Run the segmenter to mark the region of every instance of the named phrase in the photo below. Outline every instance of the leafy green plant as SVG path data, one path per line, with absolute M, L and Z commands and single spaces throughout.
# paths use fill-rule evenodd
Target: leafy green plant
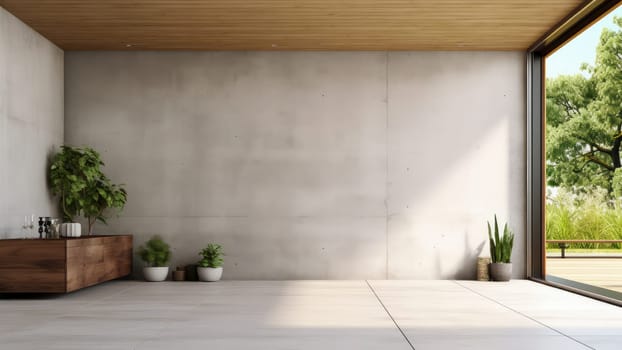
M 169 261 L 171 256 L 171 251 L 169 246 L 161 237 L 157 235 L 148 240 L 145 245 L 140 247 L 137 253 L 140 257 L 148 266 L 153 267 L 165 267 Z
M 584 188 L 582 193 L 576 194 L 571 190 L 560 188 L 556 191 L 555 195 L 551 194 L 547 195 L 546 214 L 546 239 L 551 240 L 622 240 L 622 198 L 610 199 L 607 190 L 593 186 Z M 618 243 L 572 243 L 572 248 L 581 249 L 596 249 L 600 248 L 609 249 L 621 249 L 622 245 Z M 546 248 L 557 249 L 558 245 L 554 243 L 549 243 Z
M 208 246 L 200 251 L 199 254 L 203 258 L 197 263 L 201 267 L 207 267 L 214 268 L 221 267 L 224 261 L 223 257 L 224 253 L 223 254 L 222 246 L 218 244 L 214 244 L 211 243 L 207 245 Z
M 620 115 L 622 115 L 622 72 L 620 68 L 622 48 L 622 18 L 616 16 L 613 20 L 615 27 L 602 29 L 598 43 L 595 49 L 595 58 L 592 64 L 583 63 L 575 75 L 561 75 L 554 78 L 548 78 L 546 82 L 546 179 L 549 187 L 565 187 L 579 194 L 584 187 L 594 185 L 607 190 L 609 196 L 617 192 L 622 194 L 622 188 L 615 183 L 621 180 L 616 174 L 622 167 L 622 136 L 620 125 Z
M 89 235 L 91 234 L 94 224 L 98 220 L 106 224 L 105 210 L 109 208 L 123 209 L 127 199 L 127 193 L 121 185 L 113 184 L 100 169 L 104 164 L 98 152 L 88 147 L 83 148 L 67 146 L 61 146 L 61 151 L 54 156 L 49 171 L 52 194 L 59 196 L 64 221 L 73 221 L 76 216 L 81 215 L 88 219 Z
M 499 228 L 496 215 L 494 217 L 494 237 L 492 232 L 490 222 L 487 222 L 488 226 L 488 232 L 490 247 L 491 261 L 494 263 L 511 263 L 511 256 L 513 245 L 514 238 L 514 234 L 509 230 L 507 223 L 504 226 L 503 232 L 503 236 L 500 236 L 499 232 Z

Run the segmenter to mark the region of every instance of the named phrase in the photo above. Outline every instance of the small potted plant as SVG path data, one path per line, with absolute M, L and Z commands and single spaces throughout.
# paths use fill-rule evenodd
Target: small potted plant
M 490 270 L 490 276 L 493 281 L 508 281 L 511 279 L 512 271 L 511 256 L 513 245 L 514 235 L 508 227 L 507 222 L 504 226 L 502 237 L 499 233 L 499 228 L 496 215 L 494 216 L 494 237 L 493 235 L 490 223 L 488 221 L 488 234 L 489 238 L 491 259 Z
M 220 280 L 222 276 L 223 268 L 222 266 L 224 261 L 223 256 L 222 245 L 209 243 L 199 254 L 203 258 L 198 263 L 197 272 L 199 280 L 204 281 L 211 282 Z
M 146 281 L 155 282 L 163 281 L 167 278 L 169 269 L 167 265 L 171 257 L 171 253 L 169 245 L 156 235 L 139 248 L 138 253 L 139 257 L 148 265 L 143 268 L 143 274 Z

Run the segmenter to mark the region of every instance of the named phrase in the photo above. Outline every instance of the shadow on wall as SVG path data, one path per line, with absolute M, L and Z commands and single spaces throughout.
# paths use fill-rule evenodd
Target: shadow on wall
M 470 278 L 475 275 L 477 255 L 485 248 L 487 238 L 486 223 L 495 213 L 509 222 L 517 237 L 513 256 L 516 261 L 515 277 L 523 277 L 524 229 L 524 105 L 523 60 L 522 56 L 499 53 L 473 53 L 453 54 L 431 53 L 398 53 L 390 55 L 390 95 L 391 115 L 389 133 L 389 278 L 407 279 Z
M 472 247 L 467 233 L 465 231 L 464 236 L 464 250 L 461 259 L 461 267 L 454 275 L 450 276 L 443 276 L 443 278 L 448 279 L 472 280 L 477 278 L 477 272 L 472 267 L 472 266 L 487 245 L 487 241 L 485 240 L 481 243 L 474 249 Z
M 518 209 L 523 201 L 521 188 L 508 183 L 514 177 L 508 172 L 510 160 L 514 158 L 509 151 L 509 140 L 512 136 L 508 119 L 486 119 L 488 128 L 482 128 L 470 136 L 476 138 L 477 142 L 468 142 L 469 138 L 454 139 L 458 152 L 439 159 L 428 159 L 427 170 L 407 175 L 399 181 L 424 184 L 409 192 L 412 197 L 402 197 L 404 193 L 397 194 L 395 202 L 401 204 L 403 208 L 393 207 L 394 214 L 389 217 L 389 232 L 390 238 L 389 262 L 390 278 L 442 279 L 473 279 L 476 275 L 476 259 L 487 245 L 487 232 L 486 223 L 496 212 L 500 218 L 520 217 L 521 213 Z M 510 226 L 522 239 L 523 221 L 514 222 L 510 221 Z M 523 241 L 517 238 L 513 257 L 520 257 L 524 247 Z M 422 161 L 421 154 L 408 155 L 407 165 L 413 158 Z M 411 258 L 405 261 L 406 250 L 410 250 Z M 515 277 L 524 273 L 517 267 Z M 521 265 L 521 259 L 517 258 L 517 266 Z M 401 258 L 396 264 L 391 264 Z
M 438 250 L 435 251 L 435 274 L 443 279 L 472 280 L 476 279 L 477 275 L 477 272 L 473 265 L 475 264 L 478 258 L 487 244 L 486 241 L 481 242 L 476 248 L 472 248 L 468 233 L 465 232 L 464 237 L 464 250 L 461 256 L 456 256 L 455 263 L 448 267 L 443 266 L 446 259 L 443 258 Z

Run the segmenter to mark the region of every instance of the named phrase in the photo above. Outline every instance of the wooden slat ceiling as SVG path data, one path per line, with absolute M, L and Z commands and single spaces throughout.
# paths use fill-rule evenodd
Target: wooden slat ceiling
M 152 50 L 417 50 L 525 50 L 548 30 L 585 1 L 577 0 L 0 0 L 2 6 L 63 49 L 70 50 L 118 50 L 129 49 Z

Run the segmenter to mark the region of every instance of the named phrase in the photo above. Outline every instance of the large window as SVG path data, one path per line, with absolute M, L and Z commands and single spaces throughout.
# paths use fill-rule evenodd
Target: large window
M 530 53 L 530 87 L 528 217 L 531 233 L 531 276 L 551 283 L 615 301 L 622 301 L 622 42 L 622 8 L 616 8 L 617 3 L 603 1 L 579 13 L 557 32 L 557 38 L 547 38 Z

